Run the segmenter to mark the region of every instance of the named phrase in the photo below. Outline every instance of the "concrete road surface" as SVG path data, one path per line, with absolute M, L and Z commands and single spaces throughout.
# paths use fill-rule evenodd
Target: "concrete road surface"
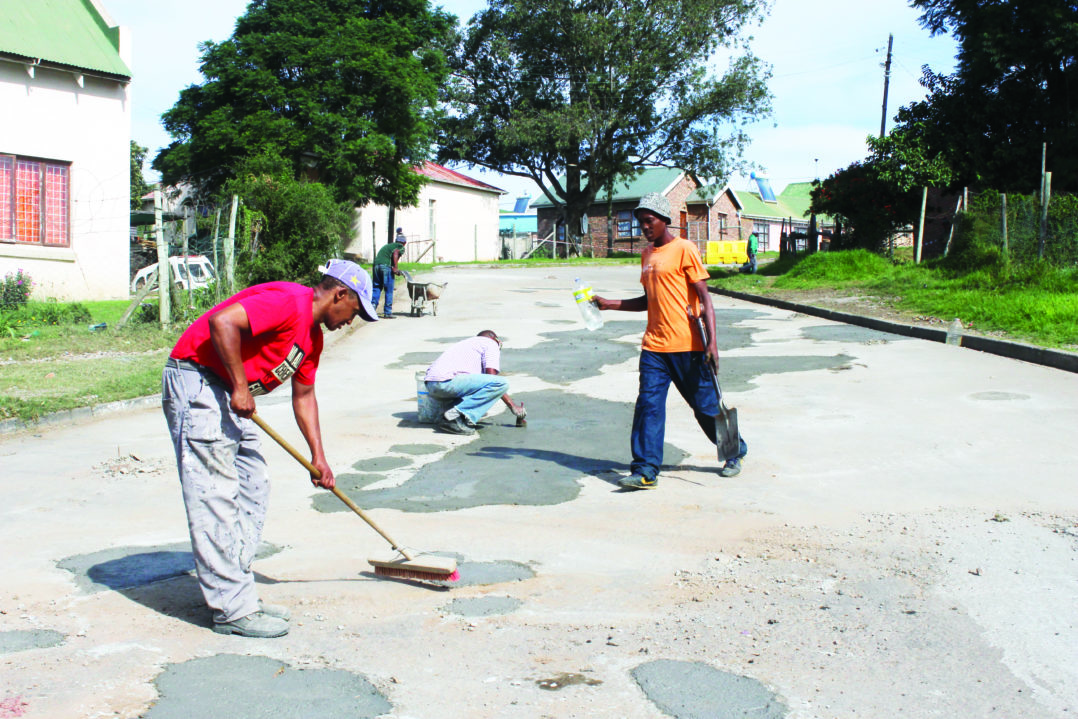
M 254 640 L 215 635 L 192 576 L 186 525 L 164 420 L 155 409 L 1 438 L 0 717 L 374 717 L 472 719 L 486 717 L 1069 717 L 1078 712 L 1078 376 L 970 351 L 861 329 L 716 297 L 724 386 L 751 449 L 740 477 L 722 479 L 711 447 L 676 391 L 670 395 L 665 468 L 656 491 L 622 493 L 614 484 L 625 472 L 643 314 L 609 313 L 598 333 L 584 331 L 569 293 L 576 272 L 611 298 L 639 295 L 636 267 L 494 269 L 467 266 L 415 278 L 449 282 L 436 314 L 353 328 L 329 345 L 317 386 L 328 453 L 342 487 L 408 546 L 458 557 L 462 581 L 450 587 L 375 578 L 365 558 L 386 551 L 383 540 L 327 493 L 314 490 L 300 467 L 277 446 L 264 445 L 274 483 L 263 558 L 255 563 L 262 598 L 292 607 L 292 632 L 282 639 Z M 529 412 L 527 428 L 517 428 L 500 403 L 476 437 L 445 435 L 417 422 L 415 373 L 452 342 L 488 327 L 505 336 L 503 371 Z M 292 441 L 302 443 L 284 393 L 259 399 L 260 414 Z M 406 316 L 409 300 L 401 290 L 396 309 Z

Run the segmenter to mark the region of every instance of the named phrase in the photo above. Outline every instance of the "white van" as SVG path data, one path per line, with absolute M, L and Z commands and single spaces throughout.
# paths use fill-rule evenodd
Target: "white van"
M 172 280 L 178 288 L 186 290 L 206 287 L 217 279 L 212 264 L 205 256 L 197 255 L 190 255 L 185 258 L 181 256 L 174 256 L 169 258 Z M 131 292 L 139 292 L 148 282 L 153 288 L 158 282 L 158 262 L 138 270 L 131 282 Z M 189 268 L 190 278 L 186 275 Z

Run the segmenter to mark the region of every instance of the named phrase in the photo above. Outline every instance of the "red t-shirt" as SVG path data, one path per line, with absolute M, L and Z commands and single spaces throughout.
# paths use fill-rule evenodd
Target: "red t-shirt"
M 228 376 L 210 338 L 209 319 L 216 311 L 235 303 L 241 304 L 247 314 L 252 336 L 241 339 L 241 355 L 246 376 L 252 395 L 266 394 L 291 377 L 302 384 L 313 385 L 323 345 L 322 328 L 312 320 L 313 289 L 291 282 L 272 282 L 250 287 L 222 302 L 198 318 L 183 334 L 170 354 L 171 358 L 188 360 L 210 368 L 228 384 Z

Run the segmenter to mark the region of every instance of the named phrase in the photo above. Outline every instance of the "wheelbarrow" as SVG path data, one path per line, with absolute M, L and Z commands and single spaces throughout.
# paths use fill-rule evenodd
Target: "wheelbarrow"
M 411 316 L 420 317 L 428 310 L 433 316 L 437 316 L 437 301 L 442 295 L 447 283 L 417 282 L 411 276 L 407 276 L 408 293 L 411 299 Z

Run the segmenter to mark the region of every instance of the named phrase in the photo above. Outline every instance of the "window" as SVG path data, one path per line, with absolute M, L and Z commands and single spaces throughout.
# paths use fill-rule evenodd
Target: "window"
M 766 222 L 753 222 L 753 233 L 756 234 L 758 242 L 758 251 L 764 251 L 769 249 L 769 237 L 770 223 Z
M 617 213 L 617 231 L 616 235 L 618 239 L 626 239 L 641 236 L 639 225 L 632 211 L 628 210 L 624 210 Z
M 0 241 L 57 246 L 69 246 L 70 206 L 70 194 L 69 190 L 70 168 L 68 164 L 51 162 L 8 155 L 0 155 Z

